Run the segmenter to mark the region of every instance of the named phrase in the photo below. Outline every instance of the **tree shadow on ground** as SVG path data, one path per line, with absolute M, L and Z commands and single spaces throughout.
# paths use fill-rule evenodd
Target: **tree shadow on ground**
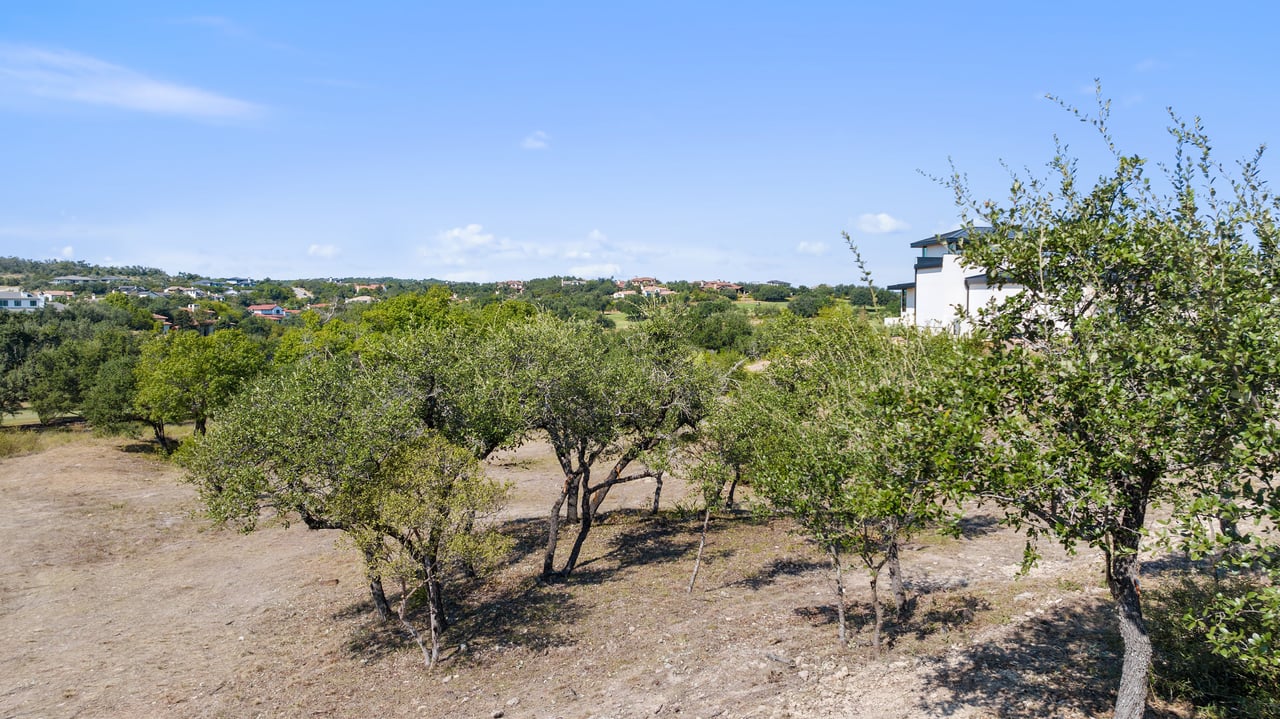
M 993 715 L 1013 719 L 1036 719 L 1076 712 L 1095 717 L 1111 711 L 1119 675 L 1122 649 L 1109 601 L 1091 600 L 1075 606 L 1061 606 L 1022 621 L 1004 639 L 973 646 L 934 661 L 922 674 L 927 691 L 919 706 L 930 716 L 945 717 L 968 712 L 975 706 Z
M 545 547 L 548 521 L 546 517 L 537 517 L 508 520 L 495 525 L 494 529 L 503 536 L 511 540 L 511 546 L 505 560 L 506 565 L 516 565 L 531 555 L 543 551 Z
M 123 452 L 133 454 L 145 454 L 161 456 L 167 456 L 163 449 L 157 442 L 151 441 L 136 441 L 124 445 L 119 448 Z
M 528 580 L 497 587 L 475 580 L 457 583 L 459 602 L 450 604 L 445 608 L 452 624 L 443 635 L 441 661 L 468 661 L 479 652 L 510 649 L 536 651 L 574 643 L 569 629 L 583 617 L 583 610 L 569 592 Z M 387 622 L 370 621 L 354 630 L 346 643 L 347 652 L 372 664 L 405 649 L 417 650 L 416 644 L 396 616 Z M 423 636 L 424 641 L 429 642 L 430 615 L 420 597 L 411 600 L 407 618 Z M 334 616 L 341 618 L 373 613 L 372 602 L 365 600 L 346 607 Z M 390 597 L 395 612 L 399 601 L 399 595 Z
M 783 577 L 792 577 L 801 575 L 811 571 L 823 569 L 830 569 L 830 562 L 823 560 L 812 560 L 793 556 L 774 559 L 741 579 L 727 583 L 714 589 L 721 589 L 737 586 L 742 586 L 757 591 L 773 584 Z
M 597 584 L 608 580 L 627 568 L 637 565 L 650 565 L 673 562 L 687 557 L 696 550 L 701 527 L 694 522 L 674 519 L 662 514 L 652 515 L 646 510 L 617 510 L 608 514 L 608 527 L 614 531 L 607 538 L 609 549 L 602 554 L 589 556 L 592 540 L 598 541 L 605 532 L 587 538 L 583 554 L 590 557 L 579 562 L 568 581 L 578 584 Z M 577 532 L 570 534 L 563 556 L 566 557 Z
M 990 515 L 980 515 L 978 516 L 964 516 L 957 523 L 957 527 L 962 538 L 971 539 L 1001 531 L 1001 521 L 999 517 Z
M 909 636 L 922 640 L 935 634 L 957 630 L 973 623 L 978 612 L 990 610 L 991 605 L 985 598 L 972 594 L 954 594 L 937 597 L 911 596 L 901 615 L 889 606 L 885 606 L 884 643 L 891 647 L 896 641 Z M 846 604 L 846 620 L 849 630 L 856 635 L 874 627 L 874 608 L 871 602 L 856 601 Z M 833 624 L 839 620 L 835 605 L 820 605 L 794 608 L 793 613 L 815 626 Z M 865 639 L 870 642 L 870 634 Z

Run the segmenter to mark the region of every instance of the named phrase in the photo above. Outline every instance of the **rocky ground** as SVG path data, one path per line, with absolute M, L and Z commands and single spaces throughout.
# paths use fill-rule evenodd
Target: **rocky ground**
M 358 559 L 336 534 L 270 524 L 249 535 L 209 528 L 179 471 L 136 442 L 85 437 L 40 453 L 0 461 L 0 717 L 424 716 L 429 717 L 1105 717 L 1116 681 L 1118 645 L 1097 558 L 1044 549 L 1047 559 L 1027 577 L 1016 576 L 1025 541 L 980 510 L 972 512 L 960 540 L 928 535 L 916 539 L 902 558 L 916 611 L 891 627 L 894 643 L 878 658 L 869 646 L 869 597 L 859 572 L 849 572 L 856 646 L 842 650 L 836 641 L 830 568 L 785 522 L 758 520 L 745 513 L 714 519 L 701 575 L 693 593 L 685 592 L 701 525 L 693 513 L 680 511 L 684 490 L 678 479 L 665 482 L 661 515 L 649 516 L 653 483 L 624 486 L 605 504 L 610 517 L 588 540 L 580 569 L 569 583 L 543 584 L 536 579 L 547 510 L 557 489 L 556 466 L 545 445 L 533 444 L 491 460 L 489 472 L 513 483 L 512 502 L 497 520 L 517 541 L 510 563 L 457 605 L 444 662 L 428 672 L 420 654 L 395 626 L 378 623 L 372 615 Z M 1181 715 L 1167 706 L 1156 715 Z

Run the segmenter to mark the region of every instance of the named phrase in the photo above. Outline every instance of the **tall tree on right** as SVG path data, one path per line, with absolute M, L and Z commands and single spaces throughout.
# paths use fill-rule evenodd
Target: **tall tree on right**
M 1082 543 L 1101 551 L 1124 646 L 1123 668 L 1115 706 L 1115 719 L 1136 719 L 1144 714 L 1152 652 L 1139 594 L 1140 552 L 1149 533 L 1148 510 L 1156 503 L 1172 505 L 1183 536 L 1202 546 L 1208 533 L 1223 539 L 1217 518 L 1275 513 L 1279 407 L 1275 391 L 1280 381 L 1280 305 L 1273 298 L 1280 279 L 1276 227 L 1277 203 L 1259 176 L 1260 152 L 1231 173 L 1211 158 L 1210 143 L 1198 120 L 1188 123 L 1172 117 L 1173 158 L 1153 174 L 1148 159 L 1118 151 L 1107 126 L 1110 105 L 1100 97 L 1096 116 L 1066 109 L 1095 128 L 1111 154 L 1115 166 L 1091 185 L 1078 177 L 1077 163 L 1060 143 L 1047 178 L 1015 176 L 1006 200 L 975 202 L 961 174 L 949 181 L 966 216 L 994 227 L 992 233 L 969 233 L 962 250 L 969 264 L 986 269 L 996 280 L 1024 288 L 1017 296 L 981 314 L 977 324 L 988 350 L 972 367 L 972 390 L 981 394 L 987 429 L 982 494 L 1004 504 L 1012 521 L 1069 547 Z

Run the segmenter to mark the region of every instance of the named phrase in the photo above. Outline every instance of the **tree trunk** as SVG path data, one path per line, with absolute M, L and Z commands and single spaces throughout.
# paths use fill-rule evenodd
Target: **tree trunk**
M 870 581 L 871 599 L 874 611 L 875 619 L 873 637 L 873 645 L 877 656 L 881 655 L 882 649 L 883 608 L 879 600 L 878 593 L 878 584 L 879 572 L 877 571 L 872 574 Z
M 203 416 L 197 416 L 195 420 L 195 432 L 200 435 L 205 435 L 206 433 L 207 418 Z
M 899 543 L 896 537 L 890 541 L 887 550 L 887 563 L 893 596 L 895 609 L 899 617 L 902 616 L 907 605 L 907 601 L 905 589 L 903 582 L 899 554 Z
M 835 574 L 836 603 L 838 623 L 838 633 L 840 642 L 843 646 L 848 647 L 847 626 L 845 608 L 845 590 L 843 580 L 842 564 L 838 548 L 834 545 L 830 545 L 829 550 Z
M 660 498 L 663 486 L 663 478 L 664 472 L 660 471 L 655 474 L 655 487 L 652 504 L 651 515 L 658 515 L 660 503 Z
M 735 492 L 741 477 L 741 471 L 740 467 L 736 466 L 734 468 L 734 476 L 729 488 L 726 507 L 731 511 L 735 508 Z
M 402 625 L 422 651 L 425 665 L 429 668 L 433 665 L 432 655 L 428 650 L 419 633 L 407 617 L 407 609 L 409 598 L 417 588 L 416 586 L 412 592 L 401 578 L 401 596 L 398 609 L 398 617 Z
M 1108 585 L 1112 596 L 1115 601 L 1121 636 L 1124 644 L 1124 654 L 1121 678 L 1117 694 L 1114 719 L 1141 719 L 1145 710 L 1148 687 L 1148 677 L 1153 653 L 1151 641 L 1143 619 L 1137 578 L 1139 565 L 1136 545 L 1132 551 L 1108 557 Z
M 580 489 L 579 487 L 580 477 L 575 476 L 568 486 L 567 493 L 567 505 L 565 521 L 570 524 L 574 524 L 580 521 L 578 510 L 578 505 Z
M 380 575 L 374 572 L 373 568 L 377 562 L 373 552 L 366 549 L 364 553 L 371 597 L 378 615 L 382 621 L 388 621 L 391 617 L 391 609 L 385 593 Z
M 542 575 L 543 579 L 550 578 L 554 573 L 554 557 L 558 541 L 559 521 L 560 510 L 567 498 L 570 486 L 576 478 L 566 479 L 565 484 L 557 500 L 554 504 L 550 513 L 548 531 L 547 543 L 544 557 Z
M 705 546 L 709 522 L 712 507 L 709 503 L 705 509 L 699 546 L 692 574 L 687 589 L 687 594 L 692 592 L 698 575 Z
M 152 428 L 156 439 L 163 451 L 167 453 L 171 450 L 169 444 L 165 431 L 165 424 L 161 421 L 148 421 Z
M 581 514 L 579 531 L 575 539 L 571 552 L 561 573 L 563 577 L 567 578 L 576 566 L 583 545 L 593 523 L 594 511 L 591 494 L 585 480 L 581 497 Z
M 440 608 L 443 604 L 442 596 L 443 592 L 440 582 L 434 567 L 428 569 L 427 585 L 429 610 L 431 623 L 431 642 L 430 665 L 434 665 L 439 659 L 441 637 L 446 628 L 445 616 Z

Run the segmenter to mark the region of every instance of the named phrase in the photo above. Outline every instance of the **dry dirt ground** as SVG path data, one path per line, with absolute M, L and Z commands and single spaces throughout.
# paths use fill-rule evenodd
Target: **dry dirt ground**
M 456 604 L 444 663 L 430 672 L 402 632 L 373 618 L 358 559 L 334 533 L 267 525 L 251 535 L 209 529 L 179 471 L 128 441 L 86 438 L 39 453 L 0 461 L 0 717 L 101 717 L 394 716 L 435 717 L 1078 717 L 1107 715 L 1116 678 L 1118 647 L 1095 559 L 1088 555 L 1070 557 L 1046 547 L 1046 560 L 1027 577 L 1015 578 L 1024 542 L 979 511 L 967 522 L 963 539 L 924 536 L 902 558 L 917 609 L 893 629 L 897 641 L 880 659 L 869 649 L 868 593 L 858 572 L 848 574 L 857 646 L 842 651 L 836 643 L 830 569 L 786 524 L 738 516 L 716 518 L 695 592 L 684 592 L 698 540 L 698 518 L 678 510 L 684 487 L 668 479 L 661 516 L 648 516 L 653 483 L 635 483 L 609 496 L 609 519 L 589 538 L 580 569 L 568 583 L 537 582 L 545 513 L 557 488 L 557 468 L 545 445 L 533 444 L 490 461 L 490 472 L 513 483 L 513 499 L 498 521 L 517 540 L 511 563 Z

